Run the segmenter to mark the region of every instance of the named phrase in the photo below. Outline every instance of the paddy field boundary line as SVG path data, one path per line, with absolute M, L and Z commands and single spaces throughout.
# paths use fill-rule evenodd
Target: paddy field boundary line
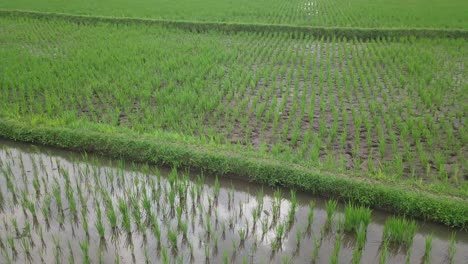
M 97 16 L 80 15 L 64 13 L 30 11 L 26 10 L 12 10 L 0 9 L 0 17 L 21 17 L 48 20 L 55 19 L 80 24 L 87 24 L 106 23 L 124 25 L 136 25 L 159 26 L 177 28 L 191 32 L 200 33 L 211 31 L 216 31 L 228 33 L 246 32 L 269 33 L 291 33 L 291 37 L 296 38 L 300 38 L 305 35 L 317 37 L 342 38 L 367 40 L 385 38 L 406 38 L 410 37 L 419 38 L 455 38 L 468 40 L 468 30 L 460 29 L 419 28 L 364 28 L 342 27 L 322 27 L 291 25 L 273 24 L 239 23 L 172 20 L 130 17 L 119 17 Z

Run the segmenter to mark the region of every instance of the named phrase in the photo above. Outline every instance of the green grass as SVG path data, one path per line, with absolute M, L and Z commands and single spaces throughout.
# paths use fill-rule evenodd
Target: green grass
M 468 28 L 465 12 L 468 8 L 466 1 L 460 0 L 439 1 L 435 0 L 415 0 L 411 1 L 397 0 L 386 1 L 382 0 L 355 0 L 351 1 L 341 0 L 320 0 L 306 1 L 294 0 L 290 1 L 270 0 L 257 0 L 253 1 L 243 0 L 234 1 L 224 0 L 206 0 L 200 1 L 178 0 L 173 1 L 155 0 L 140 0 L 136 2 L 128 0 L 85 0 L 77 2 L 71 2 L 63 0 L 54 0 L 50 1 L 42 0 L 8 0 L 0 2 L 0 8 L 9 9 L 17 9 L 92 15 L 114 16 L 119 17 L 142 17 L 160 19 L 209 21 L 278 24 L 286 24 L 335 27 L 407 27 L 430 28 Z

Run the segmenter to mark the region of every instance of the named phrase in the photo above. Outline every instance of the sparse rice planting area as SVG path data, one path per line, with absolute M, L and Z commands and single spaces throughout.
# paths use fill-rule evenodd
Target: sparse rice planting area
M 26 18 L 0 18 L 1 27 L 0 98 L 1 115 L 6 118 L 23 120 L 33 125 L 77 127 L 88 124 L 106 124 L 115 129 L 129 129 L 138 133 L 155 134 L 160 131 L 176 134 L 180 138 L 191 138 L 202 144 L 226 145 L 256 152 L 264 156 L 334 172 L 345 172 L 351 175 L 370 177 L 389 182 L 403 182 L 423 189 L 464 197 L 468 196 L 467 135 L 466 123 L 468 99 L 466 69 L 468 43 L 463 39 L 429 39 L 397 38 L 362 41 L 358 39 L 316 38 L 296 33 L 250 33 L 228 34 L 216 32 L 189 34 L 182 30 L 150 26 L 129 26 L 109 24 L 84 25 L 58 20 L 42 22 Z

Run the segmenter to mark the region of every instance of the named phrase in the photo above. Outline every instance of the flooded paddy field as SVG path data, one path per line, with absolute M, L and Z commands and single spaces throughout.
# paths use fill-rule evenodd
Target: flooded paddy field
M 323 200 L 309 194 L 283 189 L 276 189 L 243 181 L 178 170 L 112 160 L 89 154 L 82 154 L 0 140 L 0 263 L 294 263 L 468 263 L 468 232 L 429 223 L 419 222 L 352 205 L 339 204 L 332 200 Z

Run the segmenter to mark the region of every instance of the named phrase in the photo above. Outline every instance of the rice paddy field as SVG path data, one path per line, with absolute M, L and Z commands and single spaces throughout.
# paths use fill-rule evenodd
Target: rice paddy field
M 468 257 L 468 237 L 466 231 L 454 232 L 445 227 L 404 219 L 350 204 L 340 204 L 333 200 L 322 200 L 294 190 L 276 189 L 227 178 L 219 178 L 213 175 L 155 167 L 147 164 L 128 163 L 122 160 L 108 160 L 94 155 L 74 153 L 30 145 L 0 141 L 2 145 L 0 149 L 0 222 L 0 263 L 202 263 L 441 263 L 464 263 Z
M 468 36 L 467 1 L 337 0 L 292 1 L 164 0 L 0 1 L 0 263 L 468 263 L 468 69 Z
M 466 106 L 468 100 L 466 70 L 468 43 L 462 39 L 386 39 L 363 41 L 356 39 L 314 38 L 305 35 L 246 33 L 232 35 L 214 32 L 187 35 L 185 31 L 160 27 L 124 26 L 101 24 L 84 26 L 61 21 L 38 23 L 33 19 L 2 18 L 1 80 L 0 103 L 2 115 L 12 118 L 24 118 L 36 125 L 51 119 L 55 125 L 75 126 L 83 121 L 150 134 L 154 131 L 164 131 L 214 144 L 239 146 L 279 159 L 334 171 L 368 176 L 389 181 L 401 181 L 434 191 L 465 197 L 468 193 Z
M 140 0 L 136 1 L 124 0 L 85 0 L 77 1 L 55 0 L 21 0 L 9 1 L 5 0 L 0 2 L 0 8 L 10 10 L 14 9 L 101 16 L 151 18 L 159 19 L 223 22 L 299 25 L 334 27 L 391 28 L 429 28 L 468 29 L 468 21 L 466 13 L 468 6 L 467 1 L 461 0 L 361 0 L 293 0 L 289 1 L 273 0 L 239 0 L 235 1 L 227 0 L 177 0 L 173 1 L 161 0 Z

